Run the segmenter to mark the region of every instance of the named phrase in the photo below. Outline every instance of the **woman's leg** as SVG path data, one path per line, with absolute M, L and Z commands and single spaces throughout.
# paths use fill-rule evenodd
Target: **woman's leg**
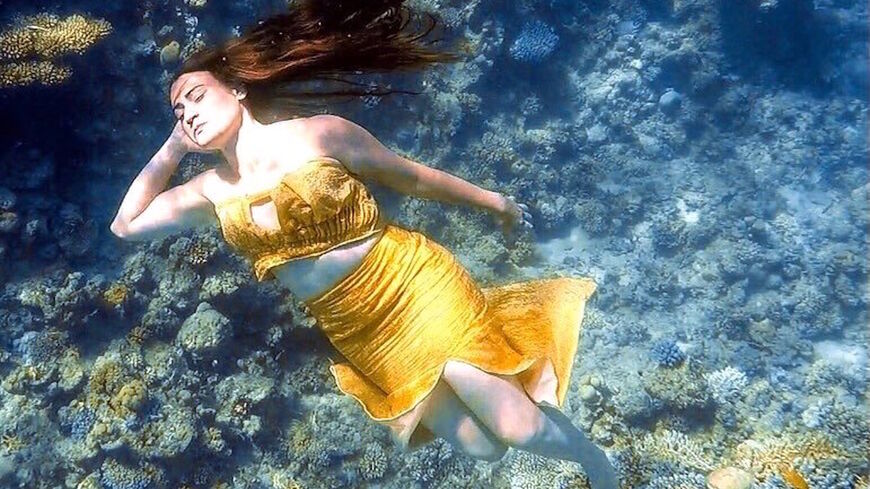
M 420 421 L 427 428 L 436 435 L 444 439 L 467 454 L 477 459 L 488 461 L 496 461 L 501 459 L 509 448 L 500 439 L 487 429 L 459 399 L 447 383 L 441 378 L 431 393 Z
M 582 464 L 594 489 L 616 489 L 618 485 L 614 470 L 603 451 L 588 440 L 584 434 L 571 423 L 569 418 L 557 409 L 537 405 L 529 398 L 521 384 L 512 376 L 492 375 L 464 362 L 448 361 L 444 373 L 444 378 L 462 402 L 497 436 L 510 446 L 546 457 L 577 462 Z

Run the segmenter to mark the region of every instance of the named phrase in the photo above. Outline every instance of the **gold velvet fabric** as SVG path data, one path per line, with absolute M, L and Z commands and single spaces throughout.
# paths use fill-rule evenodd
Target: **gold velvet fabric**
M 284 175 L 276 186 L 263 191 L 233 198 L 214 204 L 224 238 L 231 247 L 251 261 L 256 279 L 260 281 L 274 278 L 269 269 L 295 259 L 319 255 L 350 242 L 363 239 L 382 230 L 385 225 L 376 202 L 363 183 L 352 176 L 340 161 L 327 157 L 319 157 L 309 161 L 297 169 Z M 275 205 L 280 229 L 264 229 L 253 222 L 250 205 L 270 198 Z
M 463 267 L 448 250 L 419 232 L 388 224 L 374 246 L 351 273 L 324 293 L 305 301 L 320 327 L 346 361 L 331 361 L 330 370 L 340 390 L 355 399 L 372 419 L 389 427 L 393 438 L 404 451 L 414 451 L 434 438 L 434 434 L 420 423 L 426 398 L 436 385 L 448 360 L 459 360 L 494 374 L 515 375 L 533 401 L 563 406 L 579 339 L 585 304 L 597 287 L 591 279 L 563 277 L 531 280 L 481 289 Z

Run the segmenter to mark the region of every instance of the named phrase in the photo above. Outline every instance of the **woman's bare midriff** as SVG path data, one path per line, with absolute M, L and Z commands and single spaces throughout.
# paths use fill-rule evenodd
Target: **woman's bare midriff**
M 357 268 L 383 232 L 381 231 L 361 240 L 344 245 L 315 257 L 297 259 L 275 267 L 271 269 L 276 279 L 298 299 L 304 301 L 317 296 L 330 289 Z

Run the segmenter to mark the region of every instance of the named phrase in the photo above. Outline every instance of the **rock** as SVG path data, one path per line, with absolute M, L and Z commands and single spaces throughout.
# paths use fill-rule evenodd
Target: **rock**
M 734 467 L 725 467 L 714 470 L 708 475 L 706 481 L 708 489 L 749 489 L 752 485 L 754 479 L 751 474 L 741 469 Z
M 160 51 L 160 61 L 162 65 L 169 65 L 174 64 L 178 61 L 180 54 L 180 45 L 177 41 L 172 41 L 163 47 Z
M 660 96 L 659 101 L 659 106 L 662 111 L 669 114 L 672 114 L 680 108 L 682 101 L 682 95 L 679 93 L 672 89 L 668 89 L 665 93 Z
M 579 387 L 579 395 L 582 401 L 586 404 L 596 404 L 600 400 L 600 396 L 596 389 L 592 385 L 586 384 Z
M 10 190 L 4 187 L 0 187 L 0 210 L 7 211 L 12 210 L 15 206 L 17 199 L 15 194 Z
M 229 319 L 212 308 L 210 304 L 203 302 L 197 307 L 196 312 L 185 320 L 176 337 L 176 344 L 180 346 L 186 351 L 203 357 L 216 355 L 231 337 L 232 331 Z

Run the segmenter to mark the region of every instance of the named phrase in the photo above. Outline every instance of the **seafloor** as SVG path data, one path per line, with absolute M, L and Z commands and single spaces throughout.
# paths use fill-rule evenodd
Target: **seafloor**
M 868 28 L 867 3 L 859 0 L 517 0 L 415 0 L 409 5 L 440 16 L 449 29 L 444 41 L 463 35 L 467 61 L 417 74 L 371 79 L 423 94 L 376 97 L 328 109 L 358 122 L 399 152 L 531 205 L 536 231 L 509 245 L 489 215 L 475 209 L 403 196 L 376 185 L 372 190 L 391 218 L 451 248 L 482 286 L 533 277 L 594 276 L 600 287 L 589 307 L 564 411 L 612 456 L 627 488 L 705 488 L 712 471 L 729 466 L 753 475 L 752 488 L 868 488 L 870 441 L 868 398 Z M 257 284 L 247 264 L 230 252 L 217 230 L 145 243 L 124 243 L 107 229 L 127 186 L 169 133 L 172 123 L 165 84 L 179 61 L 203 44 L 235 35 L 282 4 L 263 0 L 172 0 L 87 2 L 41 9 L 36 3 L 0 2 L 0 105 L 5 123 L 0 148 L 0 486 L 36 488 L 417 488 L 587 488 L 581 466 L 512 450 L 498 463 L 477 462 L 440 439 L 412 454 L 397 451 L 384 428 L 369 421 L 356 402 L 339 392 L 327 370 L 331 347 L 296 300 L 271 282 Z M 63 36 L 33 48 L 26 40 L 62 29 L 90 33 L 88 49 L 64 49 Z M 218 162 L 213 156 L 187 157 L 174 184 Z

